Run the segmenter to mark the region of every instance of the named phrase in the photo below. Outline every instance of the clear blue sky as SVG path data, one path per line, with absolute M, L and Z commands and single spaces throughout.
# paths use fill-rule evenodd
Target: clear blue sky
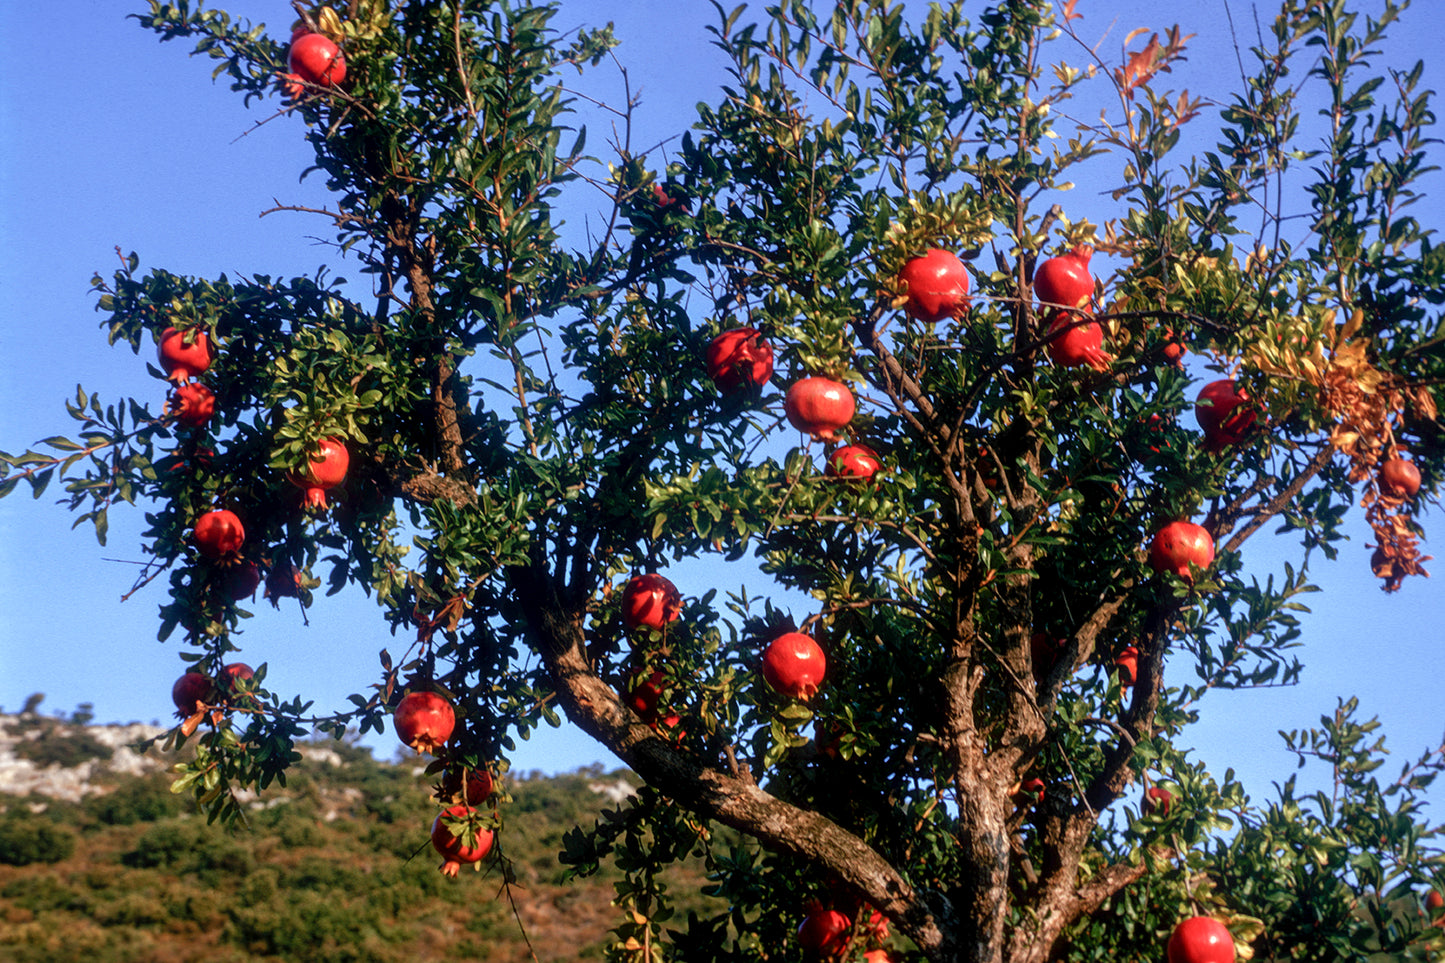
M 319 203 L 321 178 L 297 182 L 310 157 L 299 121 L 282 117 L 252 129 L 278 106 L 274 100 L 245 111 L 239 98 L 210 80 L 211 61 L 188 58 L 181 43 L 162 44 L 125 17 L 126 2 L 59 0 L 49 4 L 0 4 L 0 237 L 11 268 L 0 279 L 0 448 L 16 453 L 40 438 L 73 430 L 62 405 L 80 383 L 109 403 L 130 395 L 159 407 L 165 389 L 144 371 L 149 356 L 107 347 L 88 287 L 91 274 L 116 268 L 115 247 L 140 253 L 143 270 L 159 266 L 185 275 L 307 274 L 331 255 L 308 235 L 328 235 L 325 224 L 292 213 L 257 217 L 275 202 Z M 140 561 L 140 511 L 114 510 L 108 548 L 99 548 L 88 525 L 73 531 L 53 489 L 36 503 L 24 491 L 0 502 L 0 708 L 15 712 L 30 693 L 44 691 L 50 712 L 92 701 L 100 721 L 160 721 L 170 714 L 169 686 L 181 669 L 176 646 L 155 641 L 161 586 L 146 588 L 122 605 Z M 1359 694 L 1366 715 L 1378 714 L 1400 762 L 1443 738 L 1439 669 L 1444 610 L 1440 580 L 1413 580 L 1397 595 L 1385 596 L 1368 573 L 1366 536 L 1356 514 L 1355 537 L 1338 562 L 1315 569 L 1324 591 L 1308 599 L 1315 612 L 1305 617 L 1305 681 L 1295 688 L 1212 695 L 1194 741 L 1217 774 L 1233 765 L 1256 795 L 1292 769 L 1275 731 L 1311 725 L 1342 696 Z M 643 101 L 633 147 L 654 143 L 687 127 L 695 101 L 711 97 L 723 68 L 702 29 L 715 15 L 705 0 L 564 3 L 558 25 L 617 23 L 618 53 Z M 301 693 L 325 710 L 374 681 L 377 650 L 393 643 L 370 600 L 350 592 L 318 600 L 304 626 L 296 608 L 258 606 L 242 640 L 245 661 L 270 663 L 269 685 L 284 696 Z M 1085 36 L 1104 37 L 1108 55 L 1136 25 L 1163 30 L 1177 18 L 1192 33 L 1190 61 L 1166 81 L 1204 93 L 1235 63 L 1220 0 L 1201 0 L 1164 9 L 1157 2 L 1080 0 Z M 520 769 L 562 770 L 611 757 L 578 733 L 525 744 L 513 762 Z M 294 15 L 283 0 L 238 0 L 224 7 L 284 34 Z M 1436 23 L 1418 3 L 1399 48 L 1401 65 L 1423 54 Z M 1262 576 L 1281 567 L 1267 543 L 1247 546 L 1247 567 Z M 676 579 L 686 595 L 707 591 L 706 568 L 696 565 Z M 1106 200 L 1081 189 L 1078 203 L 1096 223 L 1109 213 Z M 1445 543 L 1437 508 L 1424 516 L 1435 546 Z M 603 131 L 594 130 L 588 144 L 600 154 Z M 388 737 L 375 742 L 384 756 L 393 750 Z M 1426 76 L 1441 89 L 1438 64 Z

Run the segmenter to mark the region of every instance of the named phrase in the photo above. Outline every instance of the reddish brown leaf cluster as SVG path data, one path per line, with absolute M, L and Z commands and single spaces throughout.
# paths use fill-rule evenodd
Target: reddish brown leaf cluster
M 1432 558 L 1421 554 L 1411 495 L 1389 490 L 1380 483 L 1380 464 L 1399 455 L 1392 427 L 1399 423 L 1406 404 L 1408 387 L 1396 378 L 1369 365 L 1362 343 L 1350 342 L 1339 347 L 1322 381 L 1323 406 L 1337 419 L 1330 441 L 1351 460 L 1350 481 L 1364 486 L 1361 502 L 1376 539 L 1370 563 L 1374 574 L 1384 580 L 1383 591 L 1398 591 L 1406 577 L 1413 575 L 1429 576 L 1422 564 Z M 1359 325 L 1353 323 L 1346 326 L 1346 333 Z
M 1159 72 L 1169 72 L 1171 63 L 1182 57 L 1186 41 L 1192 38 L 1193 34 L 1181 36 L 1176 25 L 1168 31 L 1166 43 L 1161 44 L 1158 34 L 1153 34 L 1144 48 L 1129 55 L 1125 64 L 1115 70 L 1115 78 L 1125 96 L 1132 98 L 1134 90 L 1147 82 Z M 1125 40 L 1125 47 L 1144 30 L 1140 29 L 1131 32 Z

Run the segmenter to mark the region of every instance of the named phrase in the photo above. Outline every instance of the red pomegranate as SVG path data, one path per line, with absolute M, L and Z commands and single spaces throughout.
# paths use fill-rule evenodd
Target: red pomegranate
M 1089 262 L 1094 249 L 1089 246 L 1078 246 L 1068 253 L 1045 260 L 1037 266 L 1033 281 L 1033 291 L 1041 304 L 1072 308 L 1078 308 L 1087 305 L 1094 292 L 1094 280 L 1089 270 Z
M 1146 815 L 1153 815 L 1168 816 L 1171 812 L 1174 800 L 1173 794 L 1166 789 L 1156 786 L 1152 786 L 1146 790 L 1143 802 L 1143 809 Z
M 764 651 L 762 665 L 763 678 L 773 689 L 781 694 L 805 701 L 813 696 L 824 679 L 826 664 L 824 653 L 811 636 L 800 632 L 788 632 L 773 640 Z
M 303 572 L 294 562 L 283 562 L 273 566 L 265 577 L 265 589 L 262 596 L 273 603 L 273 607 L 279 608 L 279 599 L 284 598 L 299 598 L 302 587 Z
M 181 383 L 199 375 L 209 368 L 213 358 L 208 336 L 204 331 L 195 328 L 182 332 L 173 327 L 167 327 L 161 334 L 158 346 L 159 363 L 169 379 Z
M 799 926 L 797 936 L 800 944 L 807 953 L 827 957 L 840 957 L 850 942 L 853 926 L 848 916 L 836 910 L 819 908 L 810 913 Z
M 1197 420 L 1204 432 L 1206 450 L 1216 452 L 1239 442 L 1256 422 L 1256 413 L 1249 403 L 1250 399 L 1246 392 L 1237 388 L 1236 383 L 1228 378 L 1210 383 L 1202 389 L 1196 400 L 1195 412 Z
M 200 710 L 201 703 L 214 703 L 214 683 L 209 677 L 198 671 L 188 671 L 173 683 L 172 696 L 179 718 L 188 718 Z
M 831 441 L 851 421 L 856 409 L 856 403 L 850 390 L 845 384 L 826 378 L 814 376 L 803 378 L 788 389 L 785 400 L 785 410 L 788 421 L 797 429 L 823 441 Z
M 632 677 L 631 687 L 624 697 L 624 704 L 633 710 L 645 723 L 654 724 L 659 718 L 659 707 L 665 685 L 665 677 L 660 670 L 650 670 L 645 668 L 637 671 Z
M 1165 360 L 1176 368 L 1182 369 L 1184 365 L 1183 359 L 1186 352 L 1184 346 L 1179 342 L 1176 332 L 1172 329 L 1166 329 L 1164 333 L 1164 342 L 1162 348 L 1162 353 Z
M 969 276 L 962 261 L 950 252 L 935 248 L 906 262 L 899 275 L 900 286 L 907 290 L 905 309 L 910 316 L 925 323 L 935 323 L 946 318 L 958 318 L 966 312 L 969 304 Z
M 433 847 L 444 860 L 440 868 L 443 874 L 450 877 L 457 876 L 462 864 L 474 864 L 486 857 L 492 847 L 493 831 L 469 821 L 478 810 L 464 804 L 458 804 L 449 807 L 435 818 L 430 836 Z M 444 819 L 467 819 L 474 838 L 470 845 L 465 842 L 465 833 L 459 835 L 446 823 Z
M 435 753 L 444 745 L 451 736 L 455 727 L 455 713 L 450 701 L 436 692 L 422 690 L 408 693 L 399 703 L 394 712 L 394 725 L 400 741 L 418 752 Z
M 172 394 L 169 407 L 176 420 L 189 427 L 196 428 L 204 427 L 214 414 L 216 401 L 214 393 L 208 388 L 198 383 L 190 382 L 178 386 Z
M 226 573 L 224 583 L 228 594 L 233 601 L 238 601 L 253 596 L 260 584 L 262 576 L 260 567 L 255 561 L 242 561 L 229 569 Z
M 344 482 L 349 466 L 349 453 L 342 438 L 329 437 L 319 440 L 320 453 L 309 461 L 306 470 L 300 475 L 288 476 L 291 482 L 305 491 L 305 507 L 323 510 L 328 507 L 326 493 Z
M 236 662 L 226 665 L 222 668 L 220 682 L 225 698 L 234 699 L 241 694 L 242 684 L 248 682 L 254 678 L 254 671 L 248 664 Z
M 1036 805 L 1043 800 L 1047 786 L 1041 778 L 1031 778 L 1018 784 L 1012 794 L 1020 805 Z
M 1167 949 L 1168 963 L 1233 963 L 1236 959 L 1233 937 L 1224 925 L 1211 917 L 1195 916 L 1180 923 L 1173 932 L 1169 940 Z
M 1137 647 L 1130 645 L 1123 649 L 1114 662 L 1119 675 L 1121 686 L 1125 688 L 1132 687 L 1137 681 L 1139 653 Z
M 728 394 L 744 388 L 759 388 L 768 382 L 774 370 L 774 353 L 770 342 L 754 327 L 742 327 L 723 332 L 710 342 L 706 352 L 706 372 L 721 393 Z
M 228 510 L 221 509 L 208 512 L 197 518 L 194 529 L 194 539 L 197 547 L 203 556 L 214 561 L 237 552 L 244 545 L 245 532 L 241 522 L 236 514 Z
M 318 33 L 306 33 L 294 38 L 288 54 L 288 68 L 307 83 L 322 86 L 338 85 L 344 81 L 346 74 L 345 58 L 335 43 L 327 37 Z
M 490 773 L 482 769 L 464 769 L 459 767 L 448 769 L 445 773 L 441 787 L 441 796 L 446 799 L 455 799 L 468 804 L 482 804 L 494 793 L 494 781 Z
M 1420 490 L 1422 477 L 1418 467 L 1412 462 L 1403 458 L 1395 457 L 1382 462 L 1380 466 L 1378 480 L 1380 489 L 1388 496 L 1400 499 L 1413 498 Z
M 639 628 L 662 629 L 666 623 L 679 618 L 682 601 L 681 594 L 671 581 L 659 574 L 649 573 L 633 576 L 628 582 L 622 594 L 622 618 L 628 630 L 634 630 Z
M 1202 526 L 1186 521 L 1174 521 L 1163 527 L 1154 537 L 1149 554 L 1149 564 L 1157 573 L 1172 572 L 1187 580 L 1191 580 L 1190 563 L 1201 569 L 1208 567 L 1213 561 L 1215 552 L 1212 536 Z
M 878 454 L 866 445 L 854 444 L 837 448 L 829 456 L 827 463 L 827 474 L 834 477 L 866 480 L 871 478 L 881 469 L 881 460 Z
M 1054 314 L 1047 334 L 1046 349 L 1051 361 L 1063 367 L 1072 367 L 1087 365 L 1099 372 L 1106 372 L 1114 357 L 1103 350 L 1103 328 L 1096 321 L 1078 324 L 1079 316 L 1065 311 L 1059 311 Z

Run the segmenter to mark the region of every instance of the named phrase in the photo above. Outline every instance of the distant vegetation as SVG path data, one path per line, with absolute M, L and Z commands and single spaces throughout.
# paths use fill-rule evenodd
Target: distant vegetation
M 618 917 L 610 902 L 621 876 L 608 869 L 574 882 L 558 859 L 567 831 L 597 812 L 596 783 L 612 784 L 625 775 L 594 769 L 554 778 L 507 779 L 499 840 L 503 861 L 488 859 L 481 873 L 464 872 L 459 880 L 443 879 L 427 837 L 435 806 L 430 787 L 412 766 L 378 763 L 363 749 L 326 742 L 344 758 L 341 767 L 309 758 L 281 789 L 250 810 L 247 827 L 228 833 L 192 812 L 189 799 L 170 794 L 167 774 L 117 779 L 112 791 L 75 802 L 0 795 L 0 958 L 10 963 L 227 963 L 238 961 L 401 963 L 483 958 L 490 963 L 531 960 L 600 959 Z M 82 730 L 56 726 L 32 743 L 74 765 L 87 746 Z M 691 866 L 674 891 L 697 891 L 701 869 Z M 725 909 L 695 897 L 679 910 L 714 914 Z M 110 751 L 92 739 L 94 758 Z

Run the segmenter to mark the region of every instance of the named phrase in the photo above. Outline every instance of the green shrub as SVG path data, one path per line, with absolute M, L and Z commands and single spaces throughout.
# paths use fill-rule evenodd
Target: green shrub
M 35 863 L 57 863 L 67 858 L 75 851 L 76 837 L 72 831 L 54 824 L 51 820 L 26 813 L 12 813 L 0 818 L 0 863 L 15 866 L 23 866 Z
M 188 808 L 187 801 L 169 790 L 170 778 L 163 774 L 142 779 L 126 780 L 109 792 L 88 798 L 83 808 L 90 816 L 107 825 L 130 825 L 140 822 L 157 822 L 165 818 L 178 815 Z

